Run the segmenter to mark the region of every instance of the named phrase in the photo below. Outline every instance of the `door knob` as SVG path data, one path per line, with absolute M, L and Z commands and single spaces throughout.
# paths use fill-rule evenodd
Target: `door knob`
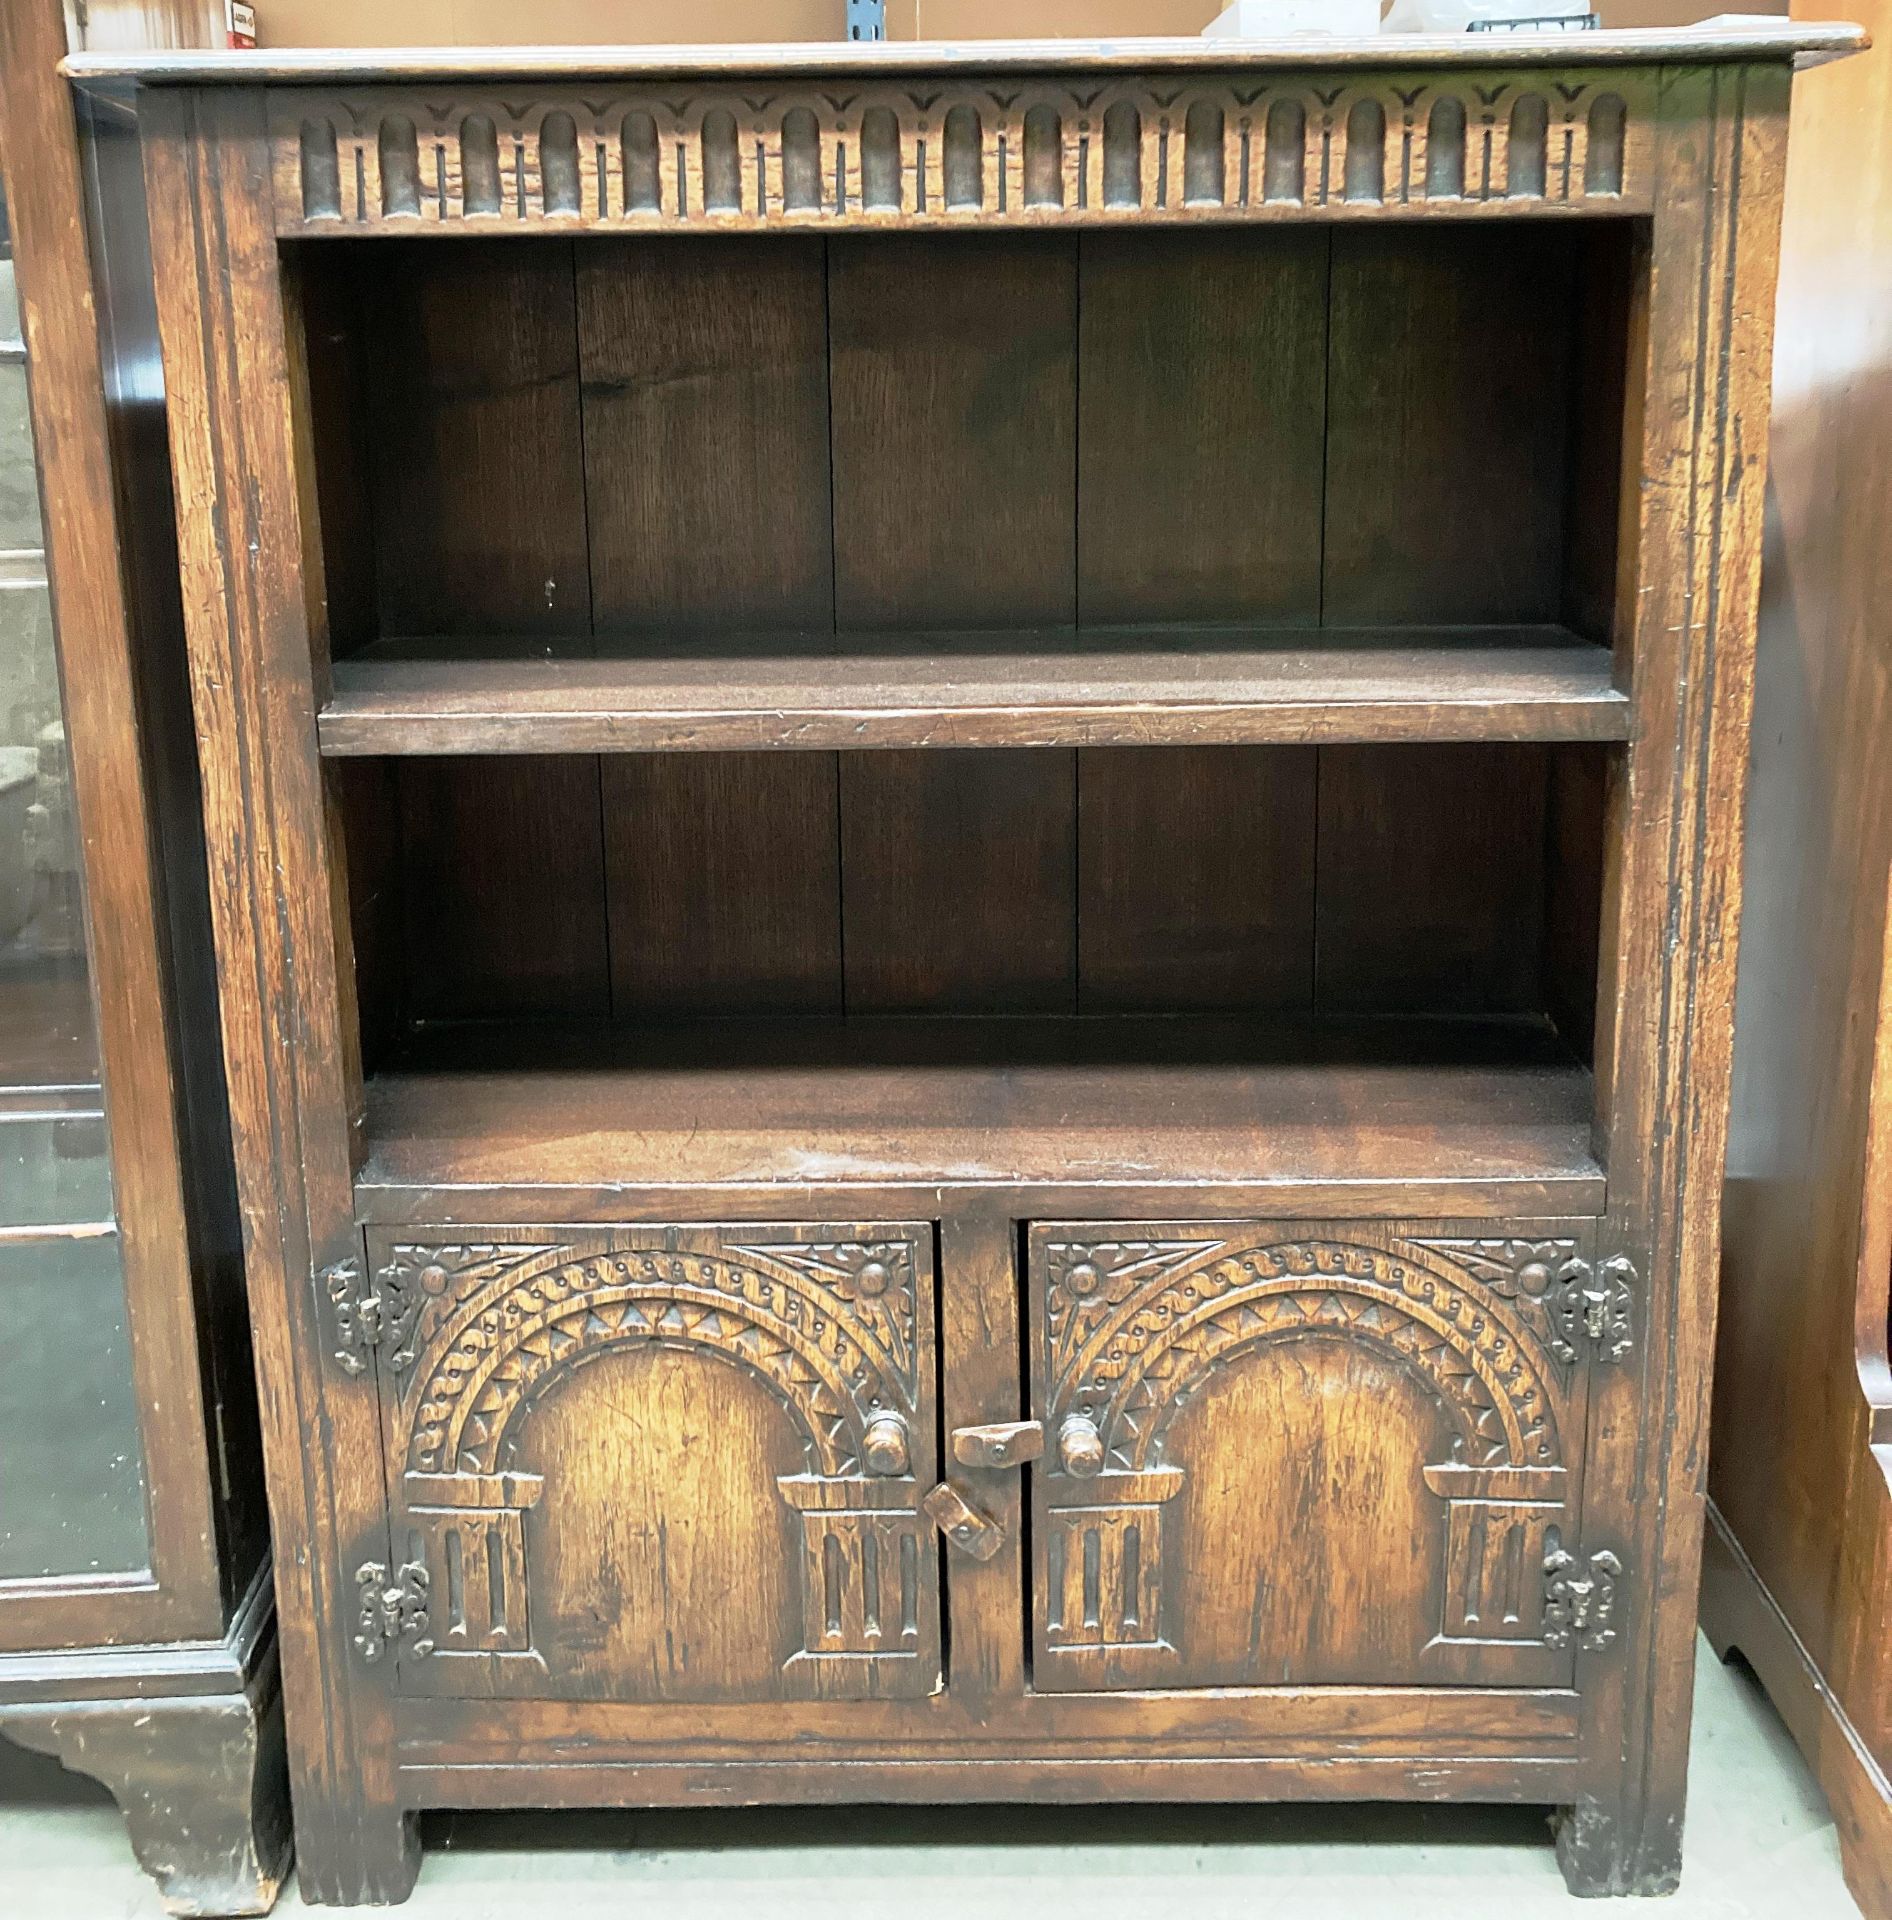
M 958 1489 L 949 1483 L 941 1482 L 922 1501 L 922 1509 L 953 1545 L 979 1561 L 988 1561 L 1001 1550 L 1005 1536 L 1003 1528 L 968 1502 Z
M 1070 1414 L 1059 1428 L 1058 1449 L 1059 1461 L 1065 1473 L 1077 1477 L 1091 1477 L 1100 1471 L 1104 1463 L 1105 1451 L 1101 1432 L 1095 1421 L 1082 1414 Z
M 862 1457 L 872 1473 L 884 1475 L 899 1475 L 907 1472 L 909 1463 L 909 1447 L 906 1423 L 897 1414 L 883 1413 L 868 1422 L 863 1436 Z
M 1045 1438 L 1042 1423 L 1032 1420 L 967 1426 L 953 1430 L 951 1437 L 953 1458 L 962 1465 L 989 1470 L 1014 1468 L 1041 1457 L 1044 1451 Z

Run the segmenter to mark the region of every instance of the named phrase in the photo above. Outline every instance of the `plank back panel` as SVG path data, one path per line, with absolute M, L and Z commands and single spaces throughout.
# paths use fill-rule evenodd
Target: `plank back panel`
M 603 761 L 604 826 L 613 1008 L 619 1017 L 720 1012 L 840 1012 L 842 1008 L 838 762 L 835 754 L 708 754 L 610 756 Z
M 1076 520 L 1076 249 L 1073 240 L 1003 236 L 943 248 L 912 241 L 836 242 L 829 247 L 836 619 L 841 632 L 868 627 L 1068 625 L 1074 619 Z M 842 760 L 841 795 L 846 1002 L 851 1011 L 1069 1010 L 1075 999 L 1075 763 L 1071 751 L 853 754 Z
M 915 751 L 846 755 L 841 762 L 846 1002 L 849 1012 L 1069 1012 L 1075 1007 L 1075 758 L 1070 752 L 998 750 L 943 754 Z
M 410 1014 L 419 1019 L 602 1015 L 609 1010 L 609 974 L 598 760 L 589 756 L 562 758 L 421 759 L 403 763 L 401 806 L 405 854 L 405 900 Z
M 1329 236 L 1311 230 L 1253 235 L 1156 233 L 1086 236 L 1080 249 L 1078 607 L 1082 624 L 1261 621 L 1312 626 L 1319 622 Z M 1086 1011 L 1231 1008 L 1307 1010 L 1312 996 L 1315 761 L 1313 750 L 1091 749 L 1079 753 L 1079 1001 Z
M 444 248 L 393 245 L 376 255 L 367 276 L 367 329 L 372 348 L 378 582 L 382 632 L 586 634 L 591 618 L 572 247 L 569 242 L 491 242 Z
M 836 621 L 841 629 L 1063 625 L 1073 622 L 1076 503 L 1076 248 L 1073 240 L 1004 235 L 943 245 L 908 239 L 834 241 L 829 250 Z
M 1326 623 L 1555 621 L 1561 605 L 1570 396 L 1572 265 L 1567 236 L 1538 230 L 1419 232 L 1343 229 L 1333 235 L 1323 610 Z
M 1085 1012 L 1254 1009 L 1308 1012 L 1313 992 L 1316 750 L 1305 748 L 1156 748 L 1086 750 L 1079 755 L 1079 1002 Z
M 583 373 L 584 459 L 596 624 L 600 631 L 718 627 L 831 628 L 833 614 L 825 264 L 820 240 L 730 240 L 705 248 L 655 240 L 604 240 L 579 250 L 577 273 L 577 319 Z
M 1321 755 L 1318 838 L 1316 997 L 1321 1012 L 1529 1013 L 1542 1009 L 1546 752 L 1535 745 L 1430 745 L 1324 748 Z
M 1315 625 L 1319 620 L 1323 445 L 1326 407 L 1328 235 L 1313 229 L 1260 234 L 1155 232 L 1085 237 L 1079 257 L 1078 618 L 1085 625 L 1193 621 Z

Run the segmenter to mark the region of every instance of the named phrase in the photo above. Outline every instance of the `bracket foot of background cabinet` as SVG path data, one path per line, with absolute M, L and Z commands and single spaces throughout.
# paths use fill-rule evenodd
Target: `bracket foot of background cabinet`
M 119 1803 L 139 1866 L 156 1881 L 167 1912 L 190 1916 L 267 1914 L 288 1871 L 292 1850 L 279 1661 L 267 1566 L 225 1640 L 208 1643 L 0 1657 L 0 1733 L 102 1783 Z
M 1801 1639 L 1712 1503 L 1705 1545 L 1701 1607 L 1702 1626 L 1717 1655 L 1725 1661 L 1738 1652 L 1754 1671 L 1828 1798 L 1838 1832 L 1846 1884 L 1867 1920 L 1892 1920 L 1892 1787 Z

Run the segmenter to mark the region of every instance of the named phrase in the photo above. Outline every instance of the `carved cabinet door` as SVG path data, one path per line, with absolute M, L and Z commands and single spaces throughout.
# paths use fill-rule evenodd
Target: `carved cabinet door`
M 1590 1220 L 1507 1223 L 1386 1223 L 1036 1224 L 1029 1235 L 1030 1381 L 1047 1448 L 1033 1478 L 1034 1687 L 1060 1691 L 1343 1683 L 1569 1685 L 1574 1671 L 1567 1547 L 1577 1540 L 1588 1382 L 1599 1312 Z M 1608 1592 L 1583 1592 L 1587 1631 L 1607 1631 Z
M 362 1575 L 359 1640 L 365 1652 L 395 1660 L 404 1691 L 453 1696 L 525 1695 L 659 1703 L 917 1697 L 941 1684 L 938 1539 L 919 1504 L 936 1471 L 933 1234 L 929 1225 L 371 1231 L 366 1309 L 374 1316 L 390 1502 L 390 1563 Z

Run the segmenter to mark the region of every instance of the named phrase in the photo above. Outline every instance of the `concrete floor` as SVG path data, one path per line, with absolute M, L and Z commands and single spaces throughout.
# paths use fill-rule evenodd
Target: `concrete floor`
M 645 1911 L 680 1920 L 1020 1920 L 1188 1911 L 1191 1920 L 1342 1916 L 1349 1920 L 1463 1920 L 1468 1913 L 1502 1913 L 1507 1920 L 1608 1911 L 1569 1903 L 1539 1813 L 1529 1809 L 1116 1807 L 1080 1809 L 837 1810 L 668 1814 L 439 1816 L 427 1823 L 428 1858 L 408 1913 L 412 1920 L 601 1920 Z M 1702 1645 L 1683 1892 L 1656 1911 L 1665 1920 L 1848 1920 L 1857 1912 L 1843 1888 L 1833 1828 L 1823 1800 L 1762 1693 L 1742 1668 L 1722 1669 Z M 112 1804 L 91 1784 L 0 1742 L 0 1914 L 7 1920 L 129 1920 L 162 1912 L 152 1889 L 134 1869 Z M 277 1912 L 301 1911 L 292 1891 Z

